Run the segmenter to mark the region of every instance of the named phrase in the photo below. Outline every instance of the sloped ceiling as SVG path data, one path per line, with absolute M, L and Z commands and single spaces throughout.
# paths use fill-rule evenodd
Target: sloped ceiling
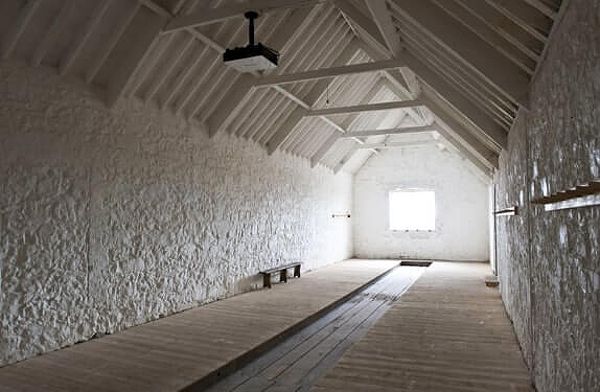
M 529 86 L 543 57 L 554 24 L 558 21 L 568 0 L 257 0 L 253 1 L 211 0 L 3 0 L 0 4 L 0 56 L 28 62 L 32 66 L 54 67 L 59 74 L 81 78 L 102 93 L 108 105 L 135 97 L 207 126 L 211 135 L 225 131 L 263 145 L 270 154 L 279 150 L 311 160 L 313 166 L 323 165 L 331 169 L 354 171 L 381 149 L 400 145 L 407 134 L 436 135 L 486 175 L 491 174 L 519 108 L 527 108 Z M 271 74 L 241 74 L 221 63 L 224 48 L 246 45 L 247 29 L 242 13 L 251 9 L 262 13 L 257 22 L 257 40 L 281 51 L 281 66 Z

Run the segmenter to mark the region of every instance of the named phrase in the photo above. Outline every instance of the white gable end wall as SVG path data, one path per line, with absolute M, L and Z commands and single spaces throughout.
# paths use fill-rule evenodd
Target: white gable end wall
M 488 187 L 475 172 L 471 164 L 448 150 L 441 151 L 434 143 L 424 145 L 384 150 L 380 154 L 371 157 L 355 176 L 353 217 L 355 254 L 359 257 L 370 258 L 387 258 L 408 257 L 430 259 L 468 260 L 489 260 L 488 213 Z M 390 231 L 389 226 L 388 193 L 398 188 L 413 188 L 430 189 L 436 191 L 436 232 L 418 232 Z

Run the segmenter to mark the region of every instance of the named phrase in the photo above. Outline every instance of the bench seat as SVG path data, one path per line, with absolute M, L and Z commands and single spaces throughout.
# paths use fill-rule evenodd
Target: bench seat
M 293 268 L 294 268 L 294 277 L 300 278 L 301 274 L 301 268 L 302 262 L 295 262 L 273 268 L 260 272 L 263 276 L 263 288 L 271 288 L 272 286 L 271 279 L 271 275 L 274 273 L 279 272 L 280 276 L 280 282 L 287 282 L 287 270 Z

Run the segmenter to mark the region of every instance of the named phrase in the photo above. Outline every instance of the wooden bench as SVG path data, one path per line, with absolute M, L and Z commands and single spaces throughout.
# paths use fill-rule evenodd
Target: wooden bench
M 302 262 L 296 262 L 273 268 L 260 272 L 263 276 L 263 288 L 272 288 L 271 279 L 271 275 L 274 273 L 279 272 L 280 282 L 287 282 L 287 270 L 293 268 L 294 268 L 294 277 L 300 278 L 301 274 L 301 268 Z

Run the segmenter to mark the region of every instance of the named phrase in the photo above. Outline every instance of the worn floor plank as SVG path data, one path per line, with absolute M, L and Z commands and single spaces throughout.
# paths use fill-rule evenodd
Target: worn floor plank
M 312 391 L 411 391 L 415 392 L 452 391 L 532 391 L 531 382 L 510 323 L 506 315 L 497 289 L 485 288 L 484 280 L 489 271 L 488 265 L 471 263 L 451 263 L 435 262 L 424 274 L 386 313 L 369 331 L 363 338 L 349 349 L 334 368 L 318 381 Z
M 383 260 L 351 260 L 331 265 L 305 275 L 300 279 L 291 279 L 288 284 L 276 285 L 272 289 L 253 292 L 222 300 L 115 334 L 60 350 L 0 369 L 0 391 L 178 391 L 206 377 L 248 352 L 259 349 L 268 341 L 275 340 L 285 331 L 324 310 L 397 265 L 399 261 Z
M 300 330 L 280 344 L 229 376 L 210 387 L 209 392 L 253 392 L 308 391 L 319 377 L 334 365 L 348 348 L 362 337 L 366 332 L 423 272 L 425 268 L 413 267 L 402 267 L 396 269 L 372 285 L 364 289 L 347 302 L 333 310 L 306 327 Z

